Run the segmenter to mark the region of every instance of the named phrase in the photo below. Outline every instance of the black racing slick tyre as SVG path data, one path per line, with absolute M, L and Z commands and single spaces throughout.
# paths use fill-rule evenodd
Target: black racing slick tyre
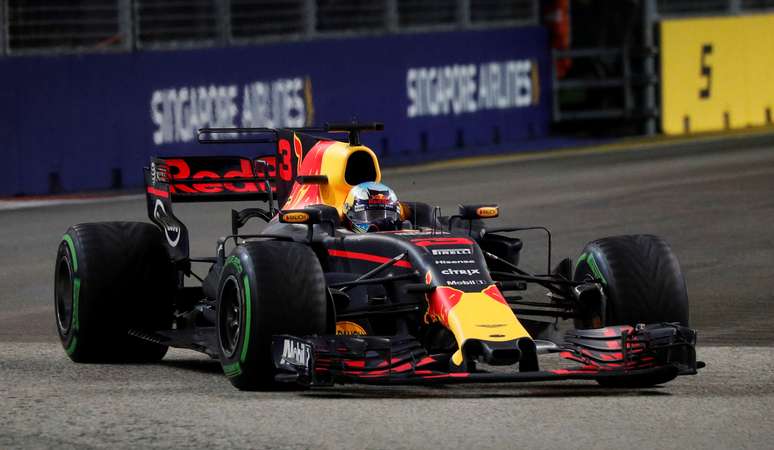
M 595 240 L 586 245 L 577 263 L 574 276 L 574 280 L 601 279 L 606 297 L 606 303 L 601 320 L 585 320 L 586 323 L 595 323 L 605 326 L 645 323 L 678 322 L 687 327 L 689 323 L 689 307 L 685 281 L 678 261 L 667 242 L 659 237 L 651 235 L 624 235 Z M 576 327 L 580 328 L 577 319 Z
M 59 244 L 55 268 L 55 313 L 58 332 L 67 355 L 75 362 L 105 363 L 110 362 L 151 362 L 160 360 L 166 353 L 168 347 L 129 336 L 129 329 L 149 331 L 169 328 L 172 320 L 172 301 L 176 287 L 176 273 L 163 246 L 161 232 L 151 224 L 130 222 L 81 223 L 69 228 Z
M 272 336 L 282 334 L 301 336 L 325 333 L 327 316 L 327 290 L 323 272 L 315 253 L 306 245 L 294 242 L 266 240 L 250 242 L 238 246 L 227 259 L 220 277 L 217 304 L 217 335 L 221 364 L 226 375 L 234 386 L 242 390 L 259 390 L 280 387 L 274 382 L 275 371 L 271 352 Z

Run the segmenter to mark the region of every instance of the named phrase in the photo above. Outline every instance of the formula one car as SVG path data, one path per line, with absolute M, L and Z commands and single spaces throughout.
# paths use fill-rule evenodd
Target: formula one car
M 148 362 L 161 360 L 170 346 L 197 350 L 219 360 L 226 375 L 237 389 L 269 389 L 289 383 L 311 386 L 351 383 L 414 384 L 589 379 L 606 386 L 642 387 L 663 383 L 702 367 L 695 354 L 696 333 L 688 327 L 688 299 L 679 263 L 664 240 L 648 235 L 607 237 L 588 243 L 574 265 L 568 258 L 551 267 L 551 233 L 544 227 L 489 226 L 500 210 L 492 203 L 460 206 L 456 215 L 444 216 L 439 208 L 417 201 L 401 201 L 400 229 L 356 234 L 342 227 L 342 204 L 350 189 L 361 182 L 382 180 L 375 152 L 360 143 L 360 132 L 383 129 L 381 124 L 344 123 L 317 128 L 281 129 L 245 128 L 199 130 L 199 142 L 272 145 L 273 153 L 256 158 L 233 156 L 154 157 L 145 169 L 148 214 L 153 224 L 128 222 L 86 223 L 69 227 L 59 246 L 55 274 L 55 306 L 58 331 L 67 354 L 75 362 Z M 175 202 L 262 201 L 266 206 L 231 211 L 231 233 L 216 240 L 214 256 L 190 257 L 188 230 L 172 210 Z M 538 229 L 548 237 L 547 272 L 533 275 L 518 267 L 522 241 L 513 234 Z M 556 352 L 570 364 L 542 371 L 538 356 Z M 243 232 L 252 218 L 267 222 L 260 232 Z M 572 320 L 572 329 L 561 334 L 558 320 Z M 348 133 L 348 142 L 331 139 L 334 133 Z

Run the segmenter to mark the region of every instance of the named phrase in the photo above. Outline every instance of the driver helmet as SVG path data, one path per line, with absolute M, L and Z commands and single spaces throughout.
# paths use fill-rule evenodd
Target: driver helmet
M 386 185 L 375 182 L 364 182 L 352 187 L 343 205 L 343 211 L 352 231 L 362 233 L 372 231 L 396 230 L 400 221 L 401 207 L 395 192 Z

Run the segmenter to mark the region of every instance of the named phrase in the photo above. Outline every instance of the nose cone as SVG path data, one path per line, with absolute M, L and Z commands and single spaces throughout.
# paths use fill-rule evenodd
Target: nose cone
M 523 338 L 530 338 L 529 334 L 519 321 L 496 286 L 491 285 L 479 292 L 466 292 L 446 286 L 439 286 L 432 293 L 425 295 L 429 305 L 424 322 L 438 321 L 453 333 L 459 347 L 452 357 L 452 363 L 460 367 L 464 361 L 463 351 L 466 347 L 466 342 L 471 341 L 471 349 L 482 347 L 482 354 L 488 353 L 483 345 L 492 350 L 500 350 L 489 355 L 497 354 L 502 356 L 501 361 L 507 361 L 515 356 L 518 361 L 518 350 L 508 353 L 502 345 L 486 343 L 502 343 Z

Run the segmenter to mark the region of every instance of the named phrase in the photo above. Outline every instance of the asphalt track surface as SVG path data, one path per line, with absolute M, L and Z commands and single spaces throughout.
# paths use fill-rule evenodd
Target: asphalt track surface
M 638 446 L 646 448 L 770 448 L 774 439 L 774 279 L 771 268 L 774 255 L 774 147 L 741 145 L 737 142 L 722 146 L 692 146 L 490 161 L 485 165 L 385 171 L 385 181 L 395 188 L 401 198 L 431 201 L 450 213 L 458 203 L 498 201 L 502 211 L 501 224 L 546 225 L 554 232 L 554 255 L 576 257 L 586 241 L 605 236 L 633 233 L 653 233 L 667 238 L 680 259 L 689 289 L 692 326 L 699 330 L 699 357 L 709 365 L 696 377 L 683 377 L 661 387 L 640 390 L 604 389 L 585 382 L 435 387 L 388 387 L 344 386 L 302 392 L 246 393 L 235 390 L 223 376 L 219 364 L 190 351 L 172 350 L 162 363 L 151 365 L 78 365 L 68 361 L 56 337 L 52 307 L 53 263 L 59 238 L 71 223 L 108 220 L 145 220 L 144 200 L 133 196 L 102 202 L 0 211 L 0 448 L 54 447 L 67 448 L 112 447 L 363 448 L 616 448 Z M 177 211 L 192 231 L 192 254 L 212 254 L 216 237 L 228 231 L 229 205 L 182 205 Z M 527 235 L 523 266 L 541 271 L 546 257 L 541 237 Z

